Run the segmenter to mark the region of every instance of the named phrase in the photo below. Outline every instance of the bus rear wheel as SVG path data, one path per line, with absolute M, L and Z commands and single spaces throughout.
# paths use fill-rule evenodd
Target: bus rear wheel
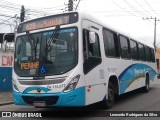
M 144 93 L 148 93 L 150 86 L 149 80 L 149 76 L 147 74 L 146 78 L 145 85 L 142 89 Z

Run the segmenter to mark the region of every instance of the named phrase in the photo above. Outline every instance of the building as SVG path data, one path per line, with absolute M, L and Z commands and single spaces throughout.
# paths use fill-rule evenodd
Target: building
M 0 91 L 11 91 L 12 89 L 12 71 L 13 55 L 13 46 L 14 48 L 13 44 L 11 48 L 11 43 L 14 43 L 14 35 L 15 37 L 14 33 L 0 33 Z M 9 43 L 9 45 L 6 44 Z

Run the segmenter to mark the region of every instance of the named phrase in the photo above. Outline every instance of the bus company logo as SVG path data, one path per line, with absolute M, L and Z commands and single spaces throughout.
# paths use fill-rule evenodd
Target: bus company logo
M 41 89 L 39 88 L 37 88 L 37 92 L 40 93 L 41 91 Z

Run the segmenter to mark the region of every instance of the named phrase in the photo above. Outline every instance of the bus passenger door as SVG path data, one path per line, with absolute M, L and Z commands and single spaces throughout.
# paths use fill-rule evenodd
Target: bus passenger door
M 83 38 L 83 56 L 84 60 L 83 67 L 84 75 L 86 86 L 86 105 L 90 104 L 103 100 L 104 97 L 106 92 L 104 82 L 104 67 L 102 58 L 102 54 L 103 46 L 101 42 L 103 41 L 102 38 L 102 30 L 101 26 L 86 20 L 84 20 L 82 24 Z M 90 40 L 91 34 L 92 32 L 95 36 L 95 41 L 92 43 Z

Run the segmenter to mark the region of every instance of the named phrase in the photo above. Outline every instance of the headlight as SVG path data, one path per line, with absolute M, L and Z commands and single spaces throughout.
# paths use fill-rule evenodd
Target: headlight
M 19 92 L 18 88 L 14 83 L 13 85 L 13 89 L 17 92 Z
M 76 86 L 79 80 L 80 76 L 81 75 L 78 75 L 76 76 L 71 80 L 67 86 L 63 91 L 64 92 L 68 92 L 74 89 L 75 89 Z

